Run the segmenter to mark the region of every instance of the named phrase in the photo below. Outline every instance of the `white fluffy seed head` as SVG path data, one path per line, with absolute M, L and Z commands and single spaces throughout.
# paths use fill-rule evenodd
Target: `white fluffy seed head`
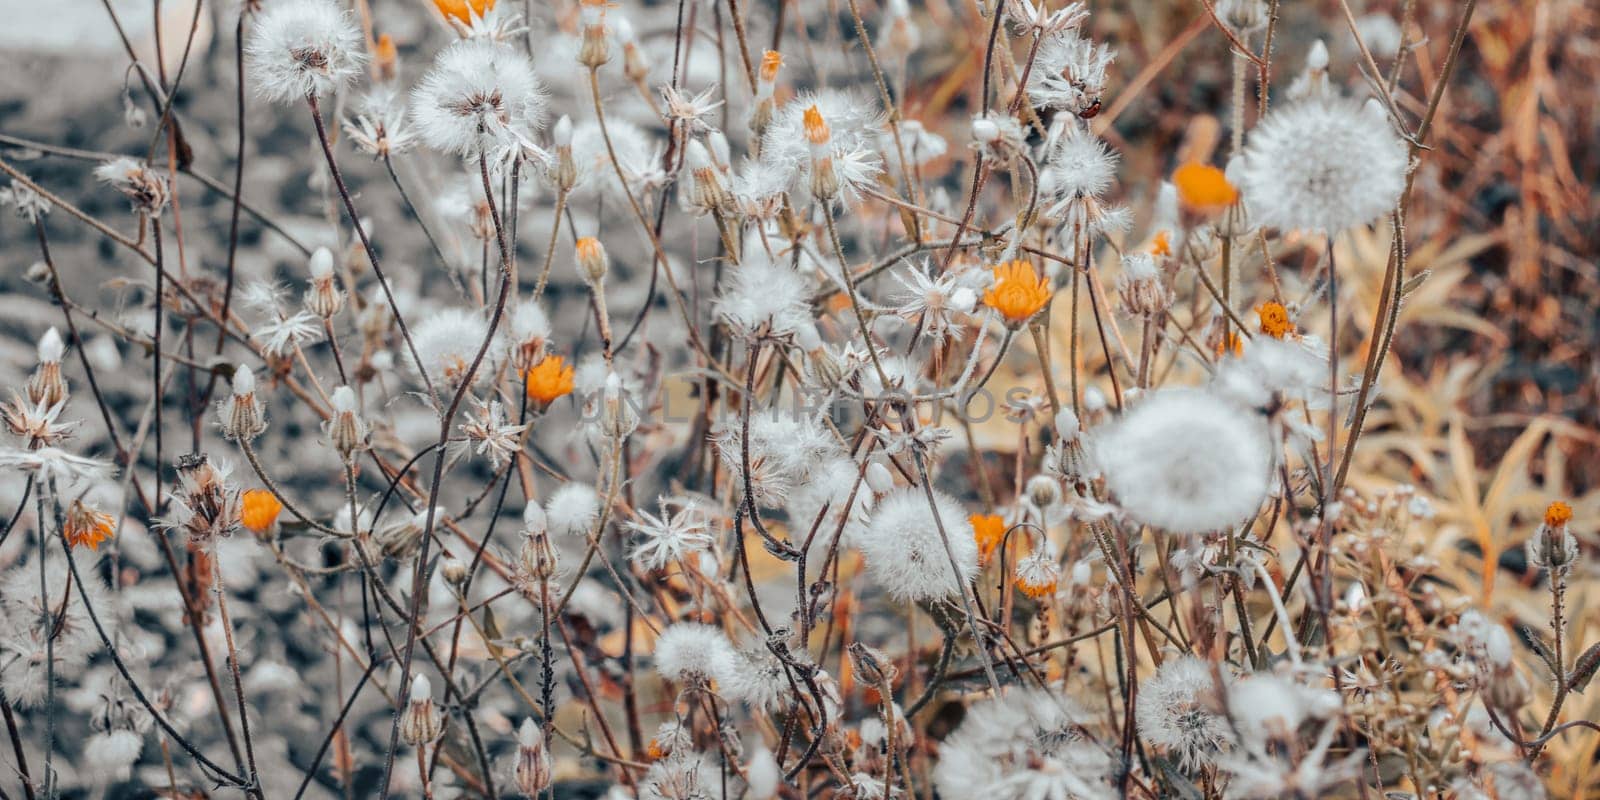
M 1251 517 L 1266 497 L 1274 454 L 1265 417 L 1208 391 L 1184 388 L 1152 390 L 1117 420 L 1092 431 L 1093 454 L 1104 475 L 1107 487 L 1133 519 L 1173 533 L 1198 533 L 1228 529 Z
M 309 96 L 321 97 L 338 90 L 358 74 L 365 58 L 361 44 L 362 36 L 348 12 L 331 0 L 287 0 L 269 4 L 254 20 L 246 51 L 249 72 L 257 93 L 270 101 L 287 103 L 305 100 Z
M 1077 414 L 1069 407 L 1064 407 L 1055 415 L 1054 424 L 1059 437 L 1066 442 L 1075 441 L 1080 434 L 1079 420 Z
M 455 42 L 440 53 L 413 93 L 412 115 L 423 141 L 438 150 L 469 158 L 497 148 L 517 147 L 529 142 L 532 133 L 542 126 L 547 104 L 544 90 L 527 56 L 517 49 L 488 40 L 474 39 Z
M 696 683 L 719 679 L 732 667 L 734 651 L 731 644 L 721 629 L 700 623 L 676 623 L 663 630 L 656 643 L 654 657 L 657 670 L 665 679 L 680 683 Z
M 598 517 L 600 509 L 600 501 L 593 487 L 586 484 L 572 482 L 564 485 L 553 492 L 547 500 L 544 510 L 549 530 L 555 533 L 573 536 L 587 536 Z
M 552 130 L 552 144 L 557 147 L 571 147 L 573 139 L 573 124 L 571 118 L 564 113 L 557 121 Z
M 526 535 L 534 536 L 545 534 L 548 529 L 547 516 L 543 508 L 536 502 L 530 502 L 524 507 L 523 518 L 523 530 Z
M 958 596 L 976 572 L 978 554 L 973 530 L 966 512 L 955 499 L 941 492 L 934 492 L 932 506 L 921 487 L 904 487 L 890 493 L 881 500 L 859 542 L 859 547 L 866 558 L 867 575 L 897 600 L 933 600 Z M 956 562 L 952 571 L 951 554 Z
M 1393 209 L 1403 188 L 1409 163 L 1408 151 L 1382 111 L 1348 100 L 1330 97 L 1315 97 L 1277 108 L 1252 130 L 1238 173 L 1239 184 L 1253 221 L 1261 226 L 1331 233 L 1367 224 Z

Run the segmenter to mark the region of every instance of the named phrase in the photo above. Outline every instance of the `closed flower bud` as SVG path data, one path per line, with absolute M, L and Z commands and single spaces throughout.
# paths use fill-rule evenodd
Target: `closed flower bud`
M 777 76 L 783 64 L 783 56 L 775 50 L 768 50 L 764 52 L 759 70 L 755 101 L 748 122 L 750 128 L 759 140 L 771 122 L 776 106 L 774 94 Z
M 1148 319 L 1165 312 L 1172 302 L 1172 294 L 1163 284 L 1159 270 L 1153 257 L 1146 253 L 1127 253 L 1122 259 L 1123 272 L 1118 280 L 1117 287 L 1122 306 L 1125 312 L 1134 317 Z
M 559 566 L 559 558 L 547 535 L 541 533 L 535 535 L 525 536 L 518 555 L 518 567 L 522 576 L 535 581 L 548 581 L 557 574 Z
M 847 647 L 852 667 L 864 681 L 876 687 L 885 684 L 892 684 L 898 675 L 898 670 L 892 659 L 882 652 L 860 642 L 853 642 Z
M 518 730 L 518 746 L 514 772 L 515 781 L 519 790 L 528 797 L 536 797 L 550 785 L 552 776 L 551 761 L 549 750 L 542 732 L 532 719 L 525 719 Z
M 335 280 L 333 254 L 326 248 L 318 248 L 311 256 L 308 266 L 310 274 L 310 286 L 304 297 L 304 304 L 307 310 L 325 320 L 334 316 L 343 307 L 344 297 Z
M 400 726 L 402 737 L 407 744 L 414 746 L 421 746 L 430 743 L 439 737 L 442 732 L 442 718 L 431 696 L 431 684 L 427 677 L 419 674 L 415 676 L 411 684 L 407 706 L 401 717 Z
M 1035 508 L 1044 509 L 1052 507 L 1061 500 L 1061 488 L 1055 479 L 1046 475 L 1036 475 L 1026 483 L 1025 493 L 1029 501 Z
M 606 4 L 605 0 L 580 0 L 580 8 L 581 42 L 578 55 L 579 63 L 591 69 L 596 69 L 610 61 L 609 42 L 608 32 L 604 20 Z
M 27 383 L 26 391 L 29 401 L 37 405 L 53 406 L 66 398 L 69 392 L 61 373 L 61 360 L 64 354 L 65 346 L 56 328 L 52 327 L 41 338 L 37 347 L 38 363 Z
M 446 556 L 441 560 L 439 569 L 442 578 L 449 584 L 453 586 L 460 586 L 465 580 L 468 574 L 468 568 L 466 564 L 453 556 Z
M 167 179 L 134 159 L 123 157 L 105 162 L 95 169 L 94 174 L 102 181 L 110 185 L 130 200 L 136 212 L 153 217 L 159 217 L 169 200 L 169 189 Z
M 713 162 L 709 150 L 698 140 L 691 140 L 687 147 L 687 164 L 692 177 L 691 189 L 688 198 L 691 206 L 704 212 L 723 212 L 731 210 L 734 205 L 734 199 L 724 182 L 721 172 Z
M 639 45 L 631 24 L 626 18 L 618 16 L 613 26 L 618 42 L 622 45 L 624 60 L 624 74 L 630 81 L 643 82 L 649 74 L 649 61 L 644 51 Z
M 1550 570 L 1553 575 L 1564 577 L 1578 557 L 1579 547 L 1575 536 L 1570 532 L 1568 524 L 1572 516 L 1570 505 L 1557 500 L 1548 506 L 1543 520 L 1526 546 L 1527 560 L 1532 566 Z
M 579 274 L 591 288 L 597 287 L 605 280 L 609 267 L 609 260 L 603 244 L 596 237 L 583 237 L 578 240 L 575 247 L 575 256 Z
M 230 396 L 219 405 L 219 419 L 224 437 L 233 441 L 251 441 L 265 431 L 267 425 L 263 406 L 256 396 L 256 383 L 249 368 L 241 365 L 235 371 L 232 377 L 232 391 Z
M 359 416 L 357 399 L 352 389 L 347 386 L 339 386 L 334 392 L 331 399 L 334 413 L 332 418 L 323 423 L 323 431 L 337 452 L 347 459 L 355 451 L 364 447 L 368 432 L 368 427 L 364 420 Z
M 558 190 L 565 192 L 570 190 L 576 185 L 578 177 L 577 167 L 573 154 L 573 125 L 569 116 L 563 114 L 555 124 L 552 133 L 552 144 L 555 150 L 556 165 L 553 177 Z
M 629 436 L 638 427 L 639 418 L 629 398 L 623 390 L 620 377 L 614 372 L 607 376 L 604 392 L 600 423 L 602 432 L 609 438 L 615 441 L 619 441 Z

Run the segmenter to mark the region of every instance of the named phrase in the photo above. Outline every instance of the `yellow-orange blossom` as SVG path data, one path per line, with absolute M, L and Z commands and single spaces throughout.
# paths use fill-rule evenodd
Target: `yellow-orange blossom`
M 1025 323 L 1045 307 L 1051 296 L 1048 281 L 1037 273 L 1029 262 L 1022 260 L 1013 260 L 997 266 L 993 269 L 995 283 L 985 294 L 984 303 L 999 312 L 1009 326 L 1017 327 Z

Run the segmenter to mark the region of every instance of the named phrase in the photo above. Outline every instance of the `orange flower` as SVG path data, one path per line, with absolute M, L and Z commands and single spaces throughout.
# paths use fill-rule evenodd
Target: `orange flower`
M 1290 320 L 1286 308 L 1280 303 L 1273 301 L 1266 301 L 1256 308 L 1260 323 L 1261 332 L 1276 339 L 1282 339 L 1294 333 L 1294 325 Z
M 454 19 L 465 25 L 470 25 L 474 15 L 480 18 L 495 6 L 495 0 L 433 0 L 434 5 L 445 17 Z
M 1006 530 L 1006 526 L 1002 517 L 997 515 L 971 515 L 970 521 L 979 550 L 981 562 L 987 563 L 1004 537 Z
M 1213 344 L 1214 355 L 1219 358 L 1227 354 L 1237 357 L 1243 354 L 1243 340 L 1238 333 L 1230 331 L 1225 338 L 1218 337 Z
M 547 356 L 526 373 L 526 390 L 528 398 L 547 405 L 557 399 L 571 393 L 574 387 L 574 367 L 565 365 L 564 359 L 559 356 Z
M 1573 511 L 1567 503 L 1560 501 L 1554 501 L 1548 505 L 1544 517 L 1544 523 L 1551 528 L 1555 528 L 1566 525 L 1573 518 Z
M 1169 257 L 1171 254 L 1171 247 L 1169 235 L 1167 231 L 1163 230 L 1157 233 L 1151 245 L 1150 250 L 1152 255 L 1160 257 Z
M 112 517 L 75 500 L 69 508 L 63 530 L 63 536 L 70 547 L 86 545 L 92 550 L 97 550 L 100 543 L 112 538 L 114 521 Z
M 1194 210 L 1205 212 L 1218 211 L 1238 202 L 1238 191 L 1228 180 L 1222 170 L 1213 166 L 1196 162 L 1189 162 L 1179 167 L 1173 174 L 1172 179 L 1177 189 L 1181 204 Z
M 813 104 L 803 111 L 803 125 L 806 138 L 810 144 L 819 146 L 828 143 L 831 138 L 831 132 L 828 122 L 824 119 L 817 104 Z
M 1036 315 L 1050 301 L 1051 293 L 1046 279 L 1039 276 L 1030 263 L 1023 260 L 1013 260 L 993 268 L 995 283 L 985 294 L 983 302 L 1001 314 L 1009 326 L 1018 327 Z
M 273 493 L 264 489 L 249 489 L 242 493 L 241 504 L 241 521 L 245 528 L 257 534 L 263 534 L 269 531 L 280 515 L 283 505 Z
M 776 80 L 779 71 L 783 64 L 783 57 L 777 50 L 766 50 L 762 57 L 759 73 L 761 80 L 767 83 L 771 83 Z
M 1038 584 L 1031 582 L 1025 578 L 1019 576 L 1014 580 L 1017 589 L 1030 598 L 1036 600 L 1052 595 L 1056 590 L 1058 581 L 1052 580 Z
M 392 37 L 388 33 L 383 33 L 377 39 L 374 51 L 374 61 L 384 80 L 393 80 L 397 74 L 398 64 L 398 54 L 397 47 Z

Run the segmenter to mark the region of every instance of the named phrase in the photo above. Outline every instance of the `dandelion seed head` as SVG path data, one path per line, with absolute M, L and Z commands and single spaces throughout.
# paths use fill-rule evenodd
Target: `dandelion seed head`
M 1227 529 L 1243 522 L 1256 512 L 1266 497 L 1274 455 L 1264 417 L 1205 390 L 1173 388 L 1151 391 L 1131 406 L 1121 418 L 1092 432 L 1093 457 L 1103 473 L 1107 487 L 1127 513 L 1139 521 L 1173 533 L 1197 533 Z
M 348 12 L 331 0 L 286 0 L 271 3 L 253 20 L 246 48 L 247 67 L 257 94 L 272 102 L 289 103 L 302 100 L 309 96 L 322 97 L 339 90 L 359 73 L 365 59 L 361 34 Z
M 457 41 L 439 53 L 434 63 L 412 94 L 412 118 L 421 139 L 434 149 L 471 159 L 494 149 L 531 144 L 531 135 L 542 127 L 547 105 L 544 89 L 526 55 L 512 46 L 482 39 Z
M 1408 150 L 1380 109 L 1328 96 L 1277 107 L 1252 130 L 1238 172 L 1239 185 L 1253 221 L 1263 226 L 1330 234 L 1369 223 L 1392 210 L 1404 186 L 1409 160 Z
M 733 662 L 733 647 L 720 628 L 699 623 L 681 622 L 665 627 L 655 644 L 654 657 L 656 669 L 665 679 L 684 684 L 701 683 L 719 679 L 729 671 Z
M 932 505 L 921 487 L 905 487 L 885 495 L 873 510 L 870 522 L 859 538 L 858 547 L 866 558 L 868 577 L 897 600 L 937 600 L 958 597 L 976 573 L 978 550 L 967 512 L 955 499 L 941 492 L 934 492 Z M 951 554 L 955 563 L 952 571 Z M 948 539 L 948 553 L 944 542 Z

